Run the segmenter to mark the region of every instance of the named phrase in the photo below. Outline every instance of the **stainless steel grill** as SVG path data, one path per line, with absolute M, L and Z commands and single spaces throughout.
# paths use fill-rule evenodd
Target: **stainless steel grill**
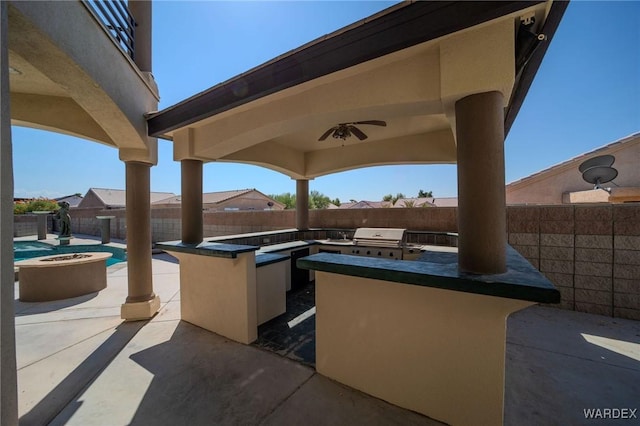
M 333 239 L 321 241 L 320 252 L 327 252 L 359 256 L 374 257 L 397 260 L 401 260 L 405 258 L 412 260 L 416 258 L 420 253 L 420 246 L 412 245 L 406 243 L 406 229 L 390 228 L 358 228 L 355 232 L 352 240 L 342 239 Z
M 406 229 L 394 228 L 359 228 L 354 232 L 353 244 L 357 246 L 392 248 L 401 248 L 405 246 L 406 238 Z

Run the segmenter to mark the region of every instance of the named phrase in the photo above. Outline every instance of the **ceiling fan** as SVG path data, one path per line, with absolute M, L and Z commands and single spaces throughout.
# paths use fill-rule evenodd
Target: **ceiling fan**
M 324 141 L 330 134 L 334 138 L 344 140 L 354 135 L 360 140 L 367 139 L 367 135 L 360 130 L 356 125 L 367 125 L 386 126 L 386 122 L 378 120 L 370 120 L 366 121 L 362 121 L 346 123 L 341 123 L 327 130 L 317 141 Z

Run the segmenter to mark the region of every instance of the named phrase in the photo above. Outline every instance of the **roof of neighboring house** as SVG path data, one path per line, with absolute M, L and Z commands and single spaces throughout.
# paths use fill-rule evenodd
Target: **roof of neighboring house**
M 83 196 L 79 194 L 74 194 L 61 197 L 55 198 L 55 200 L 59 202 L 62 201 L 66 201 L 69 205 L 71 207 L 76 207 L 79 205 L 83 198 Z
M 351 207 L 357 203 L 358 202 L 344 202 L 346 203 L 341 203 L 340 206 L 336 206 L 336 208 L 343 209 L 351 208 Z
M 230 199 L 247 193 L 255 190 L 253 189 L 242 189 L 240 190 L 235 190 L 223 191 L 215 192 L 203 193 L 203 204 L 216 204 Z M 156 201 L 154 204 L 177 204 L 181 203 L 181 195 L 176 195 L 169 198 Z
M 215 192 L 203 193 L 203 203 L 207 204 L 210 203 L 219 203 L 230 199 L 235 198 L 256 190 L 254 189 L 242 189 L 240 190 L 234 190 Z
M 403 208 L 408 206 L 411 207 L 431 207 L 435 205 L 432 202 L 433 198 L 423 197 L 419 198 L 402 198 L 397 200 L 392 206 L 394 208 Z
M 395 204 L 391 204 L 391 202 L 385 201 L 364 201 L 346 203 L 342 203 L 338 208 L 342 209 L 361 208 L 402 208 L 406 207 L 405 202 L 412 204 L 412 207 L 457 207 L 458 203 L 458 197 L 445 197 L 439 198 L 423 197 L 421 198 L 402 198 L 397 200 Z M 335 206 L 328 208 L 336 208 Z
M 106 207 L 125 207 L 126 203 L 126 191 L 119 189 L 91 188 L 86 193 L 93 192 L 95 196 L 99 198 Z M 174 193 L 166 192 L 150 192 L 150 200 L 152 204 L 160 200 L 176 196 Z
M 285 206 L 254 188 L 248 188 L 250 189 L 245 189 L 213 192 L 203 193 L 203 204 L 216 204 L 254 192 L 259 194 L 271 200 L 276 205 L 283 207 Z M 181 195 L 175 195 L 165 199 L 159 200 L 151 204 L 181 204 Z
M 520 179 L 513 181 L 506 185 L 507 190 L 513 189 L 531 184 L 544 177 L 561 173 L 569 169 L 577 169 L 580 164 L 589 158 L 599 155 L 611 154 L 626 147 L 640 143 L 640 133 L 636 133 L 591 151 L 582 154 Z
M 458 198 L 456 197 L 440 197 L 438 198 L 431 198 L 430 202 L 436 206 L 437 207 L 457 207 L 458 205 Z
M 392 206 L 390 202 L 382 201 L 367 201 L 364 200 L 353 203 L 343 203 L 338 207 L 341 209 L 369 208 L 383 208 Z

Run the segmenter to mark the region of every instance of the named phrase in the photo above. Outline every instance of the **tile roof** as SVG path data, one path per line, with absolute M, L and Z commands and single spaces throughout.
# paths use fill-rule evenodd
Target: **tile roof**
M 252 189 L 242 189 L 240 190 L 234 190 L 213 192 L 203 193 L 203 204 L 216 204 L 239 196 L 255 191 L 259 193 L 259 191 Z M 174 195 L 166 199 L 162 199 L 155 202 L 152 204 L 177 204 L 181 203 L 181 195 Z
M 95 188 L 90 188 L 87 194 L 92 191 L 102 202 L 105 206 L 112 207 L 125 207 L 126 203 L 126 191 L 119 189 Z M 161 200 L 176 196 L 174 193 L 166 192 L 150 192 L 150 199 L 152 204 Z
M 392 205 L 393 208 L 404 208 L 408 206 L 411 207 L 430 207 L 434 206 L 432 200 L 434 198 L 422 197 L 420 198 L 402 198 L 397 200 L 395 204 Z

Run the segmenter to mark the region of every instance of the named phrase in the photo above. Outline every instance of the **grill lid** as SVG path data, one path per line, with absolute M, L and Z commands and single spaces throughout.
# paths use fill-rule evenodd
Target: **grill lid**
M 354 245 L 363 246 L 390 247 L 402 247 L 404 243 L 405 237 L 406 229 L 394 228 L 357 228 L 354 234 L 353 241 Z

